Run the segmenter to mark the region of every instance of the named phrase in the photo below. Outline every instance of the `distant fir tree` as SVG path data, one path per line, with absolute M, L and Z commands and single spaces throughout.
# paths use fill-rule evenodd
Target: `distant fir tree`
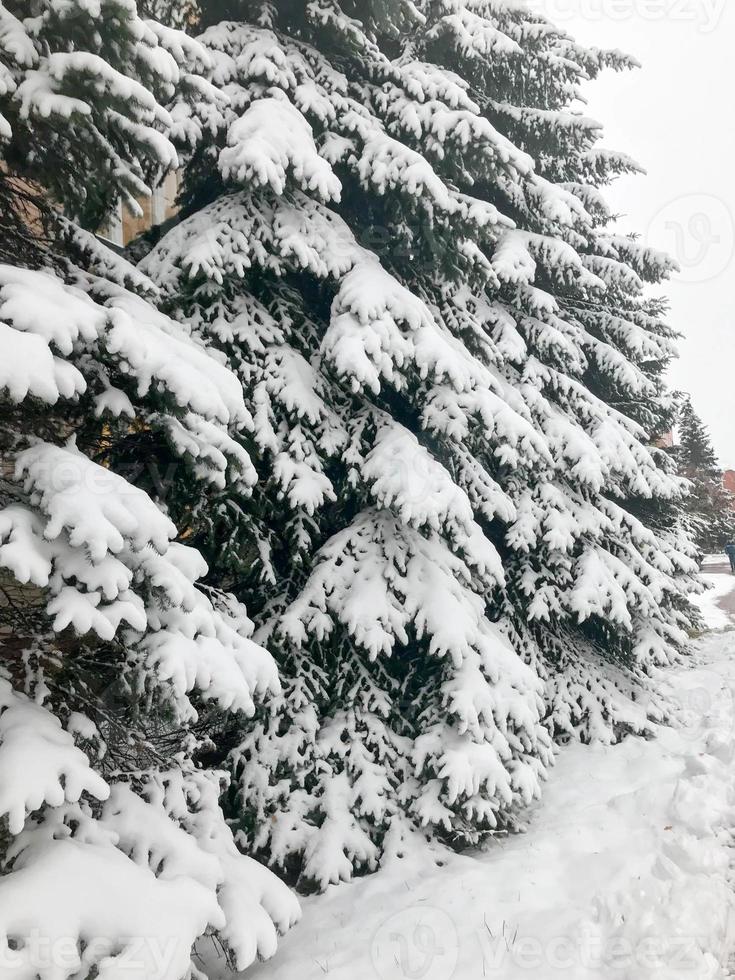
M 673 264 L 632 237 L 613 233 L 601 187 L 637 167 L 627 156 L 599 147 L 600 126 L 577 109 L 581 84 L 605 68 L 624 69 L 632 63 L 619 53 L 583 48 L 525 4 L 476 0 L 312 0 L 306 3 L 203 1 L 200 42 L 213 60 L 208 77 L 227 100 L 169 106 L 185 157 L 182 219 L 138 265 L 162 292 L 163 308 L 221 356 L 240 379 L 251 414 L 242 442 L 258 473 L 253 494 L 175 479 L 166 505 L 210 563 L 210 581 L 244 599 L 280 669 L 284 691 L 219 744 L 219 760 L 233 771 L 230 812 L 242 840 L 311 889 L 377 866 L 383 852 L 416 830 L 461 847 L 517 822 L 524 807 L 539 794 L 557 736 L 610 741 L 627 732 L 643 732 L 666 711 L 650 679 L 685 648 L 696 562 L 680 518 L 683 482 L 653 438 L 672 424 L 676 406 L 662 379 L 675 347 L 662 302 L 648 299 L 644 286 L 665 280 Z
M 136 958 L 138 975 L 173 980 L 203 976 L 193 959 L 198 938 L 219 943 L 234 970 L 273 954 L 278 936 L 299 916 L 297 900 L 275 875 L 239 851 L 219 803 L 228 775 L 206 763 L 211 740 L 229 713 L 253 714 L 255 700 L 280 691 L 272 656 L 251 639 L 252 623 L 236 599 L 201 583 L 208 569 L 200 553 L 181 542 L 172 519 L 140 487 L 149 461 L 137 448 L 159 442 L 193 482 L 246 492 L 256 474 L 234 431 L 249 419 L 239 380 L 183 328 L 157 310 L 158 287 L 91 234 L 121 197 L 131 208 L 178 159 L 172 139 L 174 123 L 162 103 L 196 93 L 198 107 L 219 97 L 199 72 L 212 66 L 205 50 L 184 34 L 139 16 L 131 0 L 1 0 L 0 5 L 0 639 L 0 955 L 6 976 L 56 978 L 124 975 Z M 60 941 L 65 945 L 62 960 L 51 955 Z
M 720 474 L 718 463 L 708 430 L 694 410 L 690 395 L 685 395 L 682 400 L 677 419 L 677 424 L 679 443 L 676 449 L 676 455 L 681 469 L 687 473 L 700 471 L 715 476 Z
M 708 430 L 694 410 L 690 396 L 685 396 L 682 401 L 677 422 L 679 443 L 674 451 L 680 473 L 692 483 L 686 503 L 686 510 L 690 520 L 693 537 L 696 545 L 703 554 L 721 552 L 725 544 L 735 541 L 735 497 L 724 488 L 723 478 Z

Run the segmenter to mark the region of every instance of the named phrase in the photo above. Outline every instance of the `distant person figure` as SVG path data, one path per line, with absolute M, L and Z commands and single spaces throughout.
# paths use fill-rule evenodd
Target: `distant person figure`
M 724 551 L 727 556 L 729 560 L 732 574 L 735 574 L 735 543 L 729 543 L 724 546 Z

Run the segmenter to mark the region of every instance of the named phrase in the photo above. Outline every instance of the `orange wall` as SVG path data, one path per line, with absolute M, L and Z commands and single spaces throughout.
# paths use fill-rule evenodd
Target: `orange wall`
M 176 173 L 169 173 L 159 187 L 155 188 L 151 197 L 137 199 L 143 213 L 140 217 L 131 216 L 124 207 L 120 206 L 117 219 L 109 222 L 105 228 L 101 230 L 101 235 L 117 245 L 125 246 L 140 234 L 171 217 L 177 211 L 176 200 L 178 189 L 178 179 Z

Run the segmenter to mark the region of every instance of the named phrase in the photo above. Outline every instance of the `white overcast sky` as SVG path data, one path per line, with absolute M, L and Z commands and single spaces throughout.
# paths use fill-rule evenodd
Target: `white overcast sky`
M 588 87 L 588 114 L 605 124 L 604 145 L 627 152 L 646 168 L 647 175 L 621 178 L 608 194 L 625 230 L 639 230 L 650 244 L 673 253 L 682 266 L 682 274 L 666 286 L 671 302 L 670 323 L 681 332 L 680 358 L 670 374 L 673 385 L 691 393 L 695 408 L 709 428 L 723 467 L 735 467 L 735 182 L 735 0 L 529 0 L 583 43 L 604 47 L 616 47 L 634 55 L 644 67 L 621 75 L 609 72 Z

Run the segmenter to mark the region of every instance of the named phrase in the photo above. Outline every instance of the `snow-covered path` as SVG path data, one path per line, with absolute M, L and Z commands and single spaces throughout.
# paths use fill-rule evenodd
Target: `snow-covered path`
M 698 599 L 698 604 L 703 615 L 707 626 L 711 629 L 720 629 L 735 625 L 735 579 L 730 570 L 728 562 L 721 556 L 707 556 L 702 572 L 702 578 L 711 586 L 710 591 Z
M 451 857 L 439 868 L 426 851 L 412 854 L 373 875 L 304 902 L 304 920 L 284 941 L 275 959 L 248 972 L 251 980 L 466 980 L 481 978 L 559 980 L 678 980 L 713 980 L 728 977 L 727 963 L 735 949 L 735 921 L 730 874 L 732 860 L 730 827 L 735 826 L 735 631 L 726 611 L 718 621 L 707 599 L 708 618 L 727 629 L 709 633 L 696 644 L 697 667 L 667 672 L 665 682 L 681 706 L 681 728 L 661 730 L 654 741 L 631 738 L 613 747 L 570 746 L 563 749 L 527 833 L 494 843 L 485 853 Z M 735 584 L 735 576 L 717 584 L 721 605 Z

